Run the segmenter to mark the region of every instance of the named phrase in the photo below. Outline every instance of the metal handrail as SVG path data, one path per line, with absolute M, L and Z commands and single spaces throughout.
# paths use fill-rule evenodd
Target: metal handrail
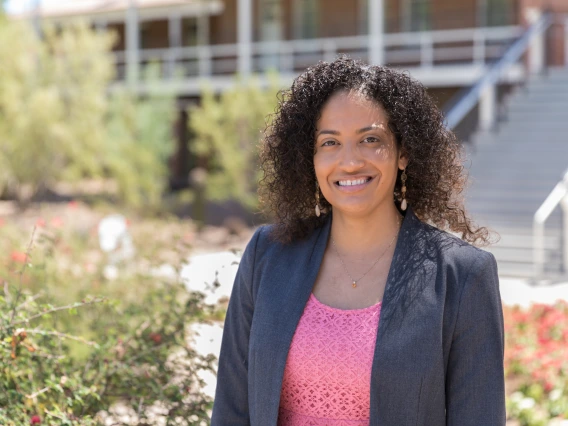
M 504 69 L 516 63 L 523 53 L 525 52 L 533 38 L 541 34 L 549 28 L 553 21 L 553 17 L 551 13 L 546 13 L 520 36 L 506 51 L 500 59 L 490 66 L 483 76 L 472 86 L 461 91 L 452 99 L 447 103 L 448 107 L 443 108 L 448 112 L 445 113 L 448 129 L 454 129 L 479 101 L 482 94 L 486 88 L 497 83 L 501 76 Z
M 564 211 L 564 220 L 563 229 L 564 233 L 563 240 L 563 260 L 564 272 L 568 271 L 568 227 L 566 222 L 568 205 L 568 171 L 567 169 L 562 180 L 558 182 L 550 194 L 536 212 L 533 221 L 533 256 L 535 276 L 539 276 L 543 274 L 545 261 L 544 235 L 545 223 L 549 217 L 560 203 Z

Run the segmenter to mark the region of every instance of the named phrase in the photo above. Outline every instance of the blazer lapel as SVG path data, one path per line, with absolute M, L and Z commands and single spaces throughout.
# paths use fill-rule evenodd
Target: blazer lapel
M 324 225 L 318 229 L 307 239 L 287 247 L 280 247 L 275 255 L 269 258 L 277 260 L 276 264 L 267 265 L 262 284 L 258 291 L 252 328 L 254 332 L 251 338 L 258 339 L 258 345 L 251 339 L 251 363 L 256 375 L 260 373 L 263 377 L 254 379 L 255 385 L 250 396 L 255 403 L 250 405 L 257 411 L 252 417 L 258 419 L 258 425 L 276 425 L 277 421 L 281 389 L 288 352 L 294 334 L 317 277 L 327 243 L 332 219 L 328 218 Z
M 390 268 L 382 304 L 371 376 L 371 395 L 370 426 L 385 426 L 392 425 L 403 426 L 416 424 L 418 412 L 417 408 L 421 390 L 422 378 L 416 373 L 417 369 L 413 358 L 415 333 L 420 332 L 420 327 L 428 327 L 419 316 L 416 302 L 421 303 L 425 289 L 434 282 L 437 268 L 434 253 L 429 253 L 431 246 L 428 241 L 429 236 L 428 227 L 419 220 L 409 207 L 406 213 L 400 232 Z

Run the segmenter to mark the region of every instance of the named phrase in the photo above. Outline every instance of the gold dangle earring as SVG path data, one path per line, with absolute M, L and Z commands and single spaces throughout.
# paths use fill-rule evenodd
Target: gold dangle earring
M 319 190 L 319 186 L 316 180 L 316 194 L 315 199 L 316 197 L 315 213 L 317 217 L 320 217 L 321 213 L 321 209 L 319 203 L 320 203 Z
M 402 197 L 401 206 L 401 210 L 404 211 L 407 209 L 407 205 L 406 194 L 407 189 L 406 184 L 407 176 L 404 169 L 402 172 L 401 177 L 402 186 L 401 191 Z

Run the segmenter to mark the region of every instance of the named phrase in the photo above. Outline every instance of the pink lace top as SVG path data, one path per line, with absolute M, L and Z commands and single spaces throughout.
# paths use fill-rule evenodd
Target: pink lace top
M 369 426 L 370 406 L 370 384 L 371 370 L 381 306 L 381 302 L 364 309 L 344 310 L 327 306 L 320 302 L 311 294 L 292 340 L 284 373 L 278 420 L 278 426 L 360 426 Z

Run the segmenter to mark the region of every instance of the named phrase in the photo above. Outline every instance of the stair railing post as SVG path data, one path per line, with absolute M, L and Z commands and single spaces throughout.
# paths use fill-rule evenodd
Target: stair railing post
M 545 64 L 545 36 L 544 31 L 533 38 L 530 44 L 529 52 L 528 67 L 529 74 L 539 74 L 544 70 Z M 531 25 L 537 22 L 542 16 L 542 11 L 538 8 L 531 7 L 526 9 L 526 18 L 530 26 Z
M 568 271 L 568 183 L 568 171 L 566 171 L 562 180 L 558 182 L 554 188 L 533 216 L 533 257 L 535 278 L 538 279 L 544 271 L 545 258 L 544 235 L 544 225 L 549 216 L 560 203 L 563 213 L 563 242 L 562 246 L 563 254 L 563 265 L 565 272 Z
M 544 253 L 544 222 L 540 221 L 535 218 L 533 225 L 533 239 L 534 249 L 533 253 L 534 271 L 535 278 L 539 279 L 538 278 L 543 275 L 545 258 Z
M 566 14 L 564 18 L 564 59 L 565 67 L 567 67 L 568 69 L 568 14 Z
M 489 131 L 493 129 L 495 125 L 497 108 L 496 84 L 491 84 L 484 89 L 480 98 L 479 109 L 479 123 L 478 128 L 482 131 Z
M 565 195 L 561 202 L 562 216 L 562 251 L 563 263 L 562 261 L 563 269 L 563 273 L 568 275 L 568 195 Z M 565 181 L 565 185 L 568 185 L 568 182 Z

